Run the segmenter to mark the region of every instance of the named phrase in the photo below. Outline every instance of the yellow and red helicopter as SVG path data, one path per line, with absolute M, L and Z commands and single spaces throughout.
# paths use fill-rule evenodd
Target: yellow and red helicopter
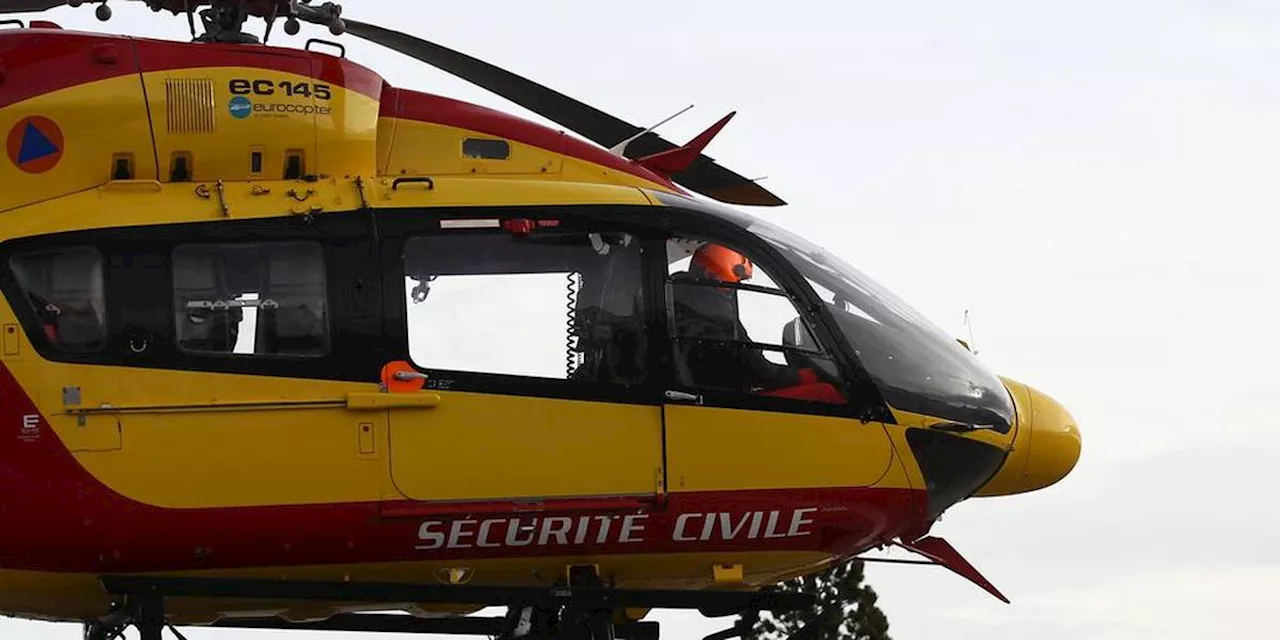
M 942 512 L 966 498 L 1037 491 L 1068 475 L 1081 453 L 1078 428 L 1061 404 L 1024 383 L 994 375 L 966 348 L 845 262 L 808 241 L 725 205 L 781 206 L 780 198 L 702 154 L 730 117 L 681 146 L 502 69 L 422 39 L 345 18 L 337 5 L 281 0 L 146 0 L 149 8 L 187 17 L 195 41 L 173 42 L 63 30 L 49 21 L 10 21 L 0 33 L 0 330 L 0 614 L 84 624 L 88 640 L 116 638 L 129 625 L 154 640 L 170 625 L 476 633 L 507 637 L 656 638 L 648 609 L 684 606 L 719 616 L 812 605 L 762 588 L 889 545 L 906 548 L 1005 597 L 930 528 Z M 302 50 L 264 44 L 279 20 L 292 36 L 303 20 L 389 47 L 484 87 L 597 144 L 482 106 L 391 86 L 376 73 L 346 59 L 342 44 L 311 39 Z M 2 13 L 38 11 L 83 1 L 0 0 Z M 511 608 L 505 619 L 468 617 L 489 604 Z M 242 29 L 254 17 L 267 20 L 263 42 Z

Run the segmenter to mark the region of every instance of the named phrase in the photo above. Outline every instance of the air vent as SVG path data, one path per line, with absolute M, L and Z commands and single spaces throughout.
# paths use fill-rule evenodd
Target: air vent
M 171 78 L 166 80 L 167 118 L 168 130 L 169 134 L 212 134 L 215 128 L 215 114 L 213 81 L 209 79 L 179 79 Z

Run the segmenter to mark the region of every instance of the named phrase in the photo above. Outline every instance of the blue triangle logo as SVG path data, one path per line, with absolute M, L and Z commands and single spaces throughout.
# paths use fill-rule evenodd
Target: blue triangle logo
M 17 164 L 21 165 L 53 155 L 59 152 L 57 146 L 52 142 L 29 121 L 26 126 L 17 160 Z

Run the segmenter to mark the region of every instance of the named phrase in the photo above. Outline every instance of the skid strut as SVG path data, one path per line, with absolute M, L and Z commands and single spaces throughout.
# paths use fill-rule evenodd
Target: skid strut
M 737 614 L 764 611 L 790 611 L 811 608 L 815 599 L 805 594 L 767 592 L 618 589 L 607 587 L 592 567 L 571 567 L 562 587 L 503 587 L 385 583 L 330 582 L 171 577 L 104 576 L 100 579 L 107 592 L 124 598 L 124 607 L 109 620 L 86 626 L 86 640 L 113 640 L 116 631 L 131 623 L 140 632 L 140 640 L 161 640 L 166 627 L 182 640 L 180 633 L 168 625 L 165 610 L 166 599 L 193 597 L 387 604 L 419 602 L 509 607 L 506 618 L 463 617 L 423 619 L 402 615 L 340 614 L 321 622 L 293 623 L 277 618 L 249 620 L 229 619 L 214 623 L 216 627 L 480 635 L 516 640 L 658 640 L 657 622 L 620 622 L 619 612 L 625 609 L 695 609 Z

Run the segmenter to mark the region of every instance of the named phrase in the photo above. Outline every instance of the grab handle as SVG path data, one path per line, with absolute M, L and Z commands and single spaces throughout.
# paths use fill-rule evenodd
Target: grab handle
M 396 393 L 362 392 L 347 394 L 346 408 L 351 411 L 372 411 L 405 408 L 434 408 L 440 404 L 441 398 L 438 394 L 425 392 L 413 393 Z

